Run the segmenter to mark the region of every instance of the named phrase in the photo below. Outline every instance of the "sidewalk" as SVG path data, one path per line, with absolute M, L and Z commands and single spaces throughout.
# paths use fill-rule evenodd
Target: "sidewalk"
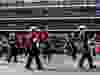
M 47 71 L 54 72 L 74 72 L 72 71 L 77 72 L 79 71 L 79 68 L 77 68 L 77 63 L 75 64 L 71 58 L 70 56 L 58 55 L 54 55 L 50 63 L 48 65 L 46 61 L 44 61 L 41 57 L 41 62 L 42 60 L 43 65 L 47 70 L 45 71 L 49 72 Z M 32 70 L 31 72 L 28 70 L 24 68 L 24 66 L 26 62 L 27 59 L 26 59 L 22 62 L 24 63 L 14 63 L 12 62 L 8 64 L 7 62 L 1 60 L 0 63 L 0 72 L 12 72 L 17 73 L 15 72 L 20 73 L 18 72 L 26 73 L 24 72 L 28 73 L 26 72 L 32 73 Z M 94 61 L 94 65 L 96 63 L 97 68 L 99 72 L 99 70 L 98 68 L 100 68 L 100 61 Z M 31 65 L 33 69 L 34 68 L 36 71 L 36 65 L 34 60 L 33 59 L 33 64 Z

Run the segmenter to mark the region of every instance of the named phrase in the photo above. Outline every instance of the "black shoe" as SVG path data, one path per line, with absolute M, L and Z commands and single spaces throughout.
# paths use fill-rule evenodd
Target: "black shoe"
M 25 66 L 25 68 L 28 70 L 32 70 L 30 71 L 34 70 L 30 67 Z
M 90 66 L 89 70 L 92 71 L 94 71 L 95 73 L 96 69 L 96 65 L 92 65 L 94 66 Z
M 73 61 L 76 61 L 77 57 L 76 56 L 72 56 Z
M 94 65 L 89 68 L 94 69 L 96 68 L 96 65 Z
M 11 60 L 7 60 L 9 64 L 11 61 Z
M 94 65 L 93 68 L 96 68 L 96 65 Z

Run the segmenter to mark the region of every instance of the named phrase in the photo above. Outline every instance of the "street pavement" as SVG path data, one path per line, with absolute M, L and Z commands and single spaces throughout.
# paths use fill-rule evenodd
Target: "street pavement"
M 70 56 L 58 55 L 53 55 L 53 57 L 50 63 L 48 65 L 46 61 L 45 63 L 42 58 L 42 57 L 41 55 L 41 60 L 43 64 L 46 69 L 44 72 L 80 72 L 80 69 L 76 67 L 75 66 L 75 65 Z M 12 62 L 9 64 L 6 62 L 2 62 L 4 61 L 0 62 L 0 73 L 4 73 L 5 71 L 5 75 L 9 73 L 11 73 L 11 75 L 14 74 L 20 74 L 21 73 L 27 75 L 27 74 L 31 75 L 36 72 L 33 71 L 30 71 L 24 68 L 25 62 L 26 64 L 27 59 L 21 61 L 23 61 L 23 63 L 17 63 L 17 64 Z M 31 65 L 33 69 L 34 68 L 35 71 L 37 71 L 36 68 L 36 66 L 34 61 L 33 59 L 33 64 Z M 97 72 L 99 72 L 100 70 L 100 65 L 98 62 L 97 68 Z

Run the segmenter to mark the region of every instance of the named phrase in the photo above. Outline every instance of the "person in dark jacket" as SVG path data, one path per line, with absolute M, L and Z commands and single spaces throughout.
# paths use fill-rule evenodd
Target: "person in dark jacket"
M 79 41 L 80 43 L 79 35 L 79 31 L 75 31 L 73 32 L 74 36 L 73 34 L 70 44 L 71 43 L 73 51 L 72 54 L 72 59 L 75 61 L 77 59 L 77 55 L 79 52 Z
M 43 70 L 43 67 L 39 57 L 40 52 L 38 48 L 37 47 L 37 41 L 33 41 L 32 46 L 32 48 L 28 48 L 28 50 L 27 50 L 29 54 L 27 62 L 25 66 L 25 68 L 30 69 L 28 70 L 32 70 L 31 65 L 33 57 L 36 61 L 38 71 L 39 70 Z
M 17 48 L 13 45 L 15 44 L 11 44 L 11 49 L 9 50 L 8 61 L 9 62 L 10 62 L 12 57 L 14 57 L 14 62 L 18 62 L 17 57 Z
M 89 51 L 91 51 L 88 45 L 89 33 L 90 32 L 84 31 L 82 29 L 80 36 L 80 40 L 82 40 L 84 45 L 83 44 L 83 48 L 81 48 L 82 54 L 82 56 L 80 60 L 79 65 L 82 69 L 83 67 L 83 62 L 86 60 L 84 59 L 88 59 L 90 69 L 95 68 L 97 67 L 93 65 L 93 60 L 91 54 L 91 52 Z
M 15 39 L 12 38 L 16 38 L 15 37 L 14 33 L 10 33 L 9 39 L 10 49 L 8 52 L 8 62 L 10 62 L 13 56 L 14 58 L 14 62 L 18 62 L 17 57 L 17 50 L 16 46 Z
M 73 37 L 70 37 L 66 36 L 66 44 L 67 44 L 65 48 L 67 49 L 65 50 L 69 50 L 65 52 L 67 52 L 68 55 L 68 53 L 72 55 L 72 58 L 74 62 L 77 58 L 77 56 L 76 56 L 78 52 L 77 48 L 74 43 L 76 43 L 74 42 L 78 40 Z

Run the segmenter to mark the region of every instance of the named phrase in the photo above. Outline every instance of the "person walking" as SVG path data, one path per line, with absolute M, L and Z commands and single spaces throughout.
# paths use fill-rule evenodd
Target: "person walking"
M 40 52 L 38 48 L 37 47 L 37 42 L 38 41 L 34 40 L 33 39 L 32 48 L 28 48 L 28 50 L 27 50 L 29 54 L 27 62 L 25 66 L 25 68 L 29 70 L 33 70 L 31 67 L 33 57 L 36 61 L 38 71 L 39 70 L 43 70 L 43 67 L 39 57 Z
M 93 60 L 91 54 L 91 49 L 90 49 L 88 44 L 89 34 L 87 31 L 81 30 L 80 33 L 80 39 L 83 43 L 83 48 L 81 48 L 82 53 L 81 51 L 82 55 L 82 56 L 79 62 L 79 64 L 80 68 L 84 68 L 83 65 L 83 64 L 86 58 L 87 59 L 88 59 L 90 69 L 96 68 L 95 64 L 94 66 L 93 64 Z
M 64 49 L 68 51 L 65 51 L 66 53 L 72 56 L 73 61 L 75 61 L 77 59 L 77 55 L 76 57 L 78 51 L 76 45 L 75 47 L 75 43 L 76 39 L 72 37 L 69 37 L 67 33 L 65 40 L 67 41 L 65 41 L 67 45 L 64 47 L 67 49 Z
M 8 52 L 8 63 L 11 62 L 12 57 L 14 57 L 14 62 L 18 62 L 17 57 L 17 50 L 15 42 L 15 41 L 14 37 L 15 39 L 15 34 L 13 33 L 9 33 L 10 37 L 9 35 L 9 40 L 10 48 Z

